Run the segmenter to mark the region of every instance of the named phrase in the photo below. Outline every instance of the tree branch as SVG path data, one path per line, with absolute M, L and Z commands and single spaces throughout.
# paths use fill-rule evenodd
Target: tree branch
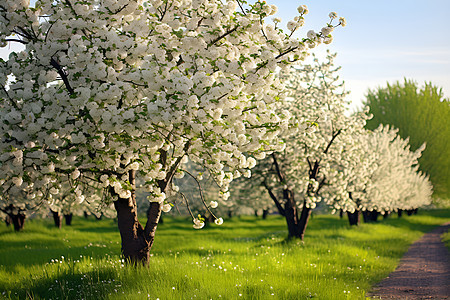
M 245 16 L 247 15 L 243 7 L 242 6 L 241 2 L 239 1 L 241 0 L 237 0 L 237 2 L 242 12 Z
M 266 189 L 268 191 L 269 195 L 274 202 L 279 212 L 282 216 L 285 216 L 285 211 L 281 204 L 278 200 L 274 193 L 273 193 L 271 188 L 267 185 L 266 181 L 264 180 L 262 183 Z
M 324 154 L 328 154 L 327 153 L 329 149 L 336 137 L 340 134 L 342 130 L 341 129 L 339 130 L 335 133 L 332 136 L 332 138 L 328 144 L 324 152 Z
M 175 162 L 167 173 L 166 179 L 160 180 L 158 182 L 161 191 L 164 191 L 169 183 L 170 183 L 182 159 L 184 155 L 178 157 Z M 167 157 L 167 152 L 165 151 L 160 154 L 160 156 L 163 155 L 162 160 L 163 158 L 163 165 L 165 165 Z M 186 153 L 190 147 L 190 143 L 188 141 L 183 148 L 184 153 Z
M 204 198 L 203 191 L 201 185 L 195 176 L 194 176 L 189 172 L 185 170 L 182 170 L 186 173 L 193 178 L 196 182 L 198 186 L 200 195 L 200 198 L 203 203 L 203 204 L 207 210 L 211 215 L 214 219 L 218 219 L 217 218 L 214 214 L 210 209 L 207 204 Z
M 233 32 L 237 30 L 238 26 L 235 26 L 235 27 L 229 30 L 215 39 L 210 42 L 207 46 L 207 48 L 208 48 L 213 45 L 220 40 Z
M 273 160 L 277 175 L 281 183 L 283 183 L 285 181 L 285 177 L 281 170 L 275 155 L 275 153 L 272 153 L 272 156 Z
M 314 167 L 312 169 L 310 168 L 309 174 L 309 178 L 311 179 L 315 179 L 318 173 L 319 169 L 319 161 L 316 160 L 314 163 Z
M 4 86 L 2 85 L 1 84 L 1 88 L 5 93 L 7 97 L 10 101 L 13 106 L 16 110 L 19 110 L 17 103 L 10 97 L 8 92 Z
M 319 184 L 319 186 L 316 192 L 317 194 L 321 189 L 322 187 L 326 185 L 326 177 L 325 175 Z
M 18 39 L 5 39 L 6 42 L 18 42 L 22 44 L 26 45 L 30 42 L 28 42 Z
M 50 62 L 52 66 L 56 69 L 58 73 L 61 77 L 69 93 L 69 94 L 73 95 L 75 94 L 74 90 L 71 86 L 68 80 L 67 74 L 66 73 L 62 68 L 60 64 L 58 63 L 54 57 L 52 57 Z

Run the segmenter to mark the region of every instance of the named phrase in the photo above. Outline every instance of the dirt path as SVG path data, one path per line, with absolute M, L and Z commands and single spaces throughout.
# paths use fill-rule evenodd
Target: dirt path
M 395 271 L 374 288 L 374 291 L 369 296 L 375 299 L 450 299 L 450 255 L 440 237 L 444 233 L 450 229 L 450 222 L 438 227 L 429 233 L 425 234 L 421 239 L 413 244 L 405 255 L 401 260 L 399 265 Z

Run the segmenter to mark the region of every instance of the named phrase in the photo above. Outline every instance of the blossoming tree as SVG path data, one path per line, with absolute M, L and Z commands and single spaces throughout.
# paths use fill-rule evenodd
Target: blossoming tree
M 407 140 L 402 139 L 397 133 L 398 131 L 385 126 L 380 126 L 373 131 L 366 130 L 353 136 L 352 151 L 344 150 L 343 159 L 335 165 L 335 169 L 343 169 L 343 180 L 347 183 L 345 193 L 335 193 L 335 197 L 327 198 L 326 202 L 335 209 L 340 209 L 348 213 L 350 225 L 358 225 L 360 212 L 375 214 L 414 209 L 431 203 L 432 187 L 428 177 L 418 171 L 418 159 L 424 149 L 425 145 L 414 151 L 410 151 Z
M 33 8 L 27 0 L 5 0 L 0 3 L 0 42 L 2 47 L 11 42 L 23 43 L 25 51 L 11 53 L 7 61 L 0 60 L 0 117 L 2 121 L 0 136 L 0 192 L 12 195 L 25 190 L 30 197 L 50 201 L 61 192 L 61 177 L 66 177 L 74 188 L 95 183 L 114 198 L 124 258 L 134 263 L 148 261 L 162 207 L 174 177 L 182 173 L 182 164 L 187 158 L 210 171 L 226 195 L 227 185 L 234 178 L 249 172 L 255 161 L 251 156 L 284 148 L 277 134 L 288 125 L 289 115 L 277 113 L 274 109 L 280 93 L 281 84 L 274 74 L 277 66 L 285 66 L 299 61 L 307 50 L 322 41 L 331 42 L 331 24 L 319 33 L 309 32 L 307 37 L 300 40 L 292 35 L 303 23 L 307 8 L 300 5 L 298 17 L 289 23 L 289 32 L 283 33 L 278 27 L 278 22 L 266 22 L 267 17 L 276 13 L 276 7 L 259 0 L 252 4 L 237 0 L 224 1 L 214 0 L 88 0 L 84 1 L 62 0 L 38 0 Z M 138 222 L 135 195 L 136 175 L 144 179 L 150 202 L 145 227 Z M 201 221 L 194 219 L 194 226 L 201 227 Z M 76 195 L 76 201 L 83 197 L 82 193 Z
M 347 116 L 345 112 L 347 105 L 343 83 L 337 75 L 338 68 L 334 67 L 334 55 L 329 54 L 326 61 L 322 63 L 315 59 L 313 64 L 304 66 L 300 69 L 294 68 L 280 76 L 287 84 L 289 98 L 284 102 L 282 108 L 290 111 L 302 127 L 306 130 L 304 135 L 286 132 L 283 137 L 286 143 L 286 147 L 281 153 L 274 153 L 267 157 L 257 168 L 257 175 L 281 214 L 285 216 L 290 237 L 303 239 L 306 228 L 311 212 L 322 199 L 331 196 L 324 187 L 334 186 L 334 190 L 345 191 L 345 183 L 337 170 L 333 168 L 334 164 L 342 159 L 342 150 L 349 136 L 363 129 L 367 116 L 363 113 Z

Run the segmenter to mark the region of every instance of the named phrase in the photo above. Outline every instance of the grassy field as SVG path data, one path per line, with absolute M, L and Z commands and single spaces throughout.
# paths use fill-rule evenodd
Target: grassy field
M 0 298 L 11 299 L 223 299 L 364 299 L 371 286 L 394 270 L 399 260 L 410 244 L 435 226 L 450 220 L 450 210 L 434 210 L 399 219 L 393 216 L 376 224 L 363 224 L 357 228 L 349 228 L 346 218 L 341 220 L 335 216 L 314 216 L 308 226 L 304 243 L 297 241 L 284 241 L 287 234 L 285 221 L 278 216 L 271 216 L 266 220 L 250 217 L 228 219 L 221 227 L 214 225 L 196 232 L 187 219 L 165 217 L 164 224 L 159 226 L 149 268 L 136 268 L 124 266 L 120 258 L 120 240 L 117 226 L 113 220 L 87 220 L 75 218 L 72 226 L 66 226 L 59 230 L 53 227 L 50 220 L 27 220 L 25 232 L 15 233 L 5 226 L 0 226 Z

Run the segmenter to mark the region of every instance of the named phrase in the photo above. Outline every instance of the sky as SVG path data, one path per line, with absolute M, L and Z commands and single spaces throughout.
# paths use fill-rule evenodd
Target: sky
M 353 108 L 361 107 L 368 89 L 375 89 L 397 81 L 403 82 L 404 78 L 415 80 L 421 87 L 426 82 L 431 82 L 435 85 L 442 88 L 446 98 L 450 98 L 450 35 L 448 31 L 448 15 L 450 11 L 450 0 L 430 0 L 426 1 L 408 0 L 380 0 L 376 1 L 358 0 L 305 0 L 301 1 L 291 0 L 266 0 L 271 4 L 275 4 L 278 8 L 277 17 L 281 17 L 284 24 L 297 15 L 297 7 L 302 4 L 307 5 L 310 11 L 306 18 L 306 26 L 298 33 L 299 37 L 305 36 L 307 31 L 311 29 L 318 31 L 329 21 L 328 14 L 333 11 L 347 19 L 347 26 L 338 28 L 333 32 L 334 40 L 330 45 L 321 45 L 315 50 L 318 56 L 324 55 L 326 49 L 337 53 L 335 64 L 342 67 L 339 74 L 345 82 L 346 89 L 351 92 L 349 96 Z M 5 48 L 0 48 L 0 57 L 6 59 L 10 51 L 20 49 L 20 45 L 11 45 Z
M 296 14 L 296 9 L 299 4 L 307 4 L 310 13 L 305 17 L 306 23 L 300 36 L 304 36 L 309 29 L 319 30 L 328 20 L 328 13 L 333 11 L 347 19 L 347 26 L 336 28 L 333 33 L 334 41 L 329 45 L 322 45 L 317 48 L 318 54 L 325 53 L 324 48 L 337 53 L 335 64 L 341 66 L 340 75 L 345 82 L 345 88 L 351 92 L 349 97 L 354 107 L 361 107 L 368 89 L 375 89 L 397 81 L 403 82 L 404 78 L 411 79 L 423 86 L 424 82 L 431 82 L 436 86 L 441 87 L 446 98 L 450 98 L 450 35 L 448 31 L 448 14 L 450 10 L 450 0 L 430 0 L 426 1 L 406 0 L 380 0 L 376 1 L 358 0 L 306 0 L 302 1 L 282 0 L 267 0 L 271 4 L 278 5 L 278 16 L 282 18 L 284 22 L 291 20 Z

